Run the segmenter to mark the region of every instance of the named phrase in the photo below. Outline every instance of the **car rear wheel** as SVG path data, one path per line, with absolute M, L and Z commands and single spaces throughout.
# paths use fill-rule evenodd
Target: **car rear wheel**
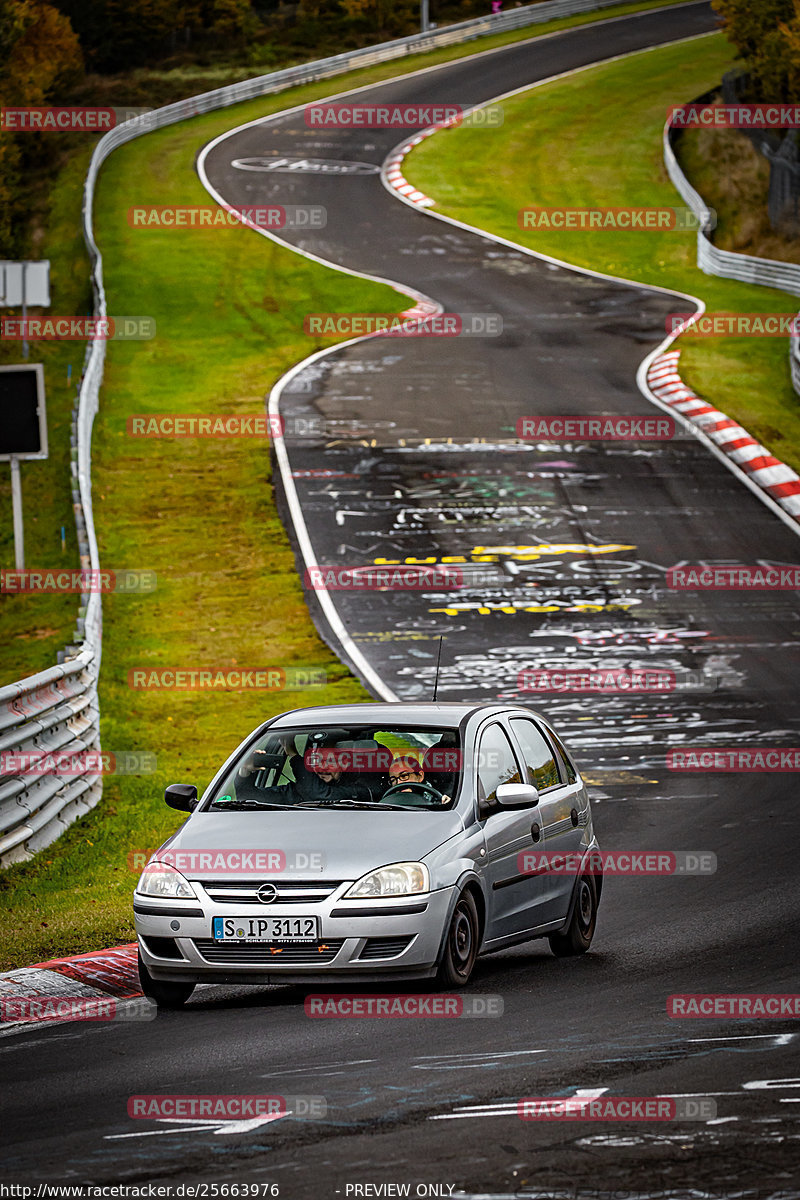
M 467 984 L 472 973 L 478 952 L 479 924 L 477 908 L 471 893 L 467 891 L 462 894 L 457 902 L 450 921 L 436 978 L 437 985 L 446 988 L 462 987 Z
M 139 978 L 144 995 L 156 1003 L 159 1008 L 172 1009 L 177 1009 L 181 1008 L 194 991 L 195 984 L 178 982 L 157 980 L 152 977 L 138 952 L 138 964 Z
M 567 927 L 563 932 L 550 935 L 548 939 L 552 952 L 558 957 L 574 956 L 585 953 L 590 947 L 595 931 L 598 905 L 595 881 L 591 875 L 585 875 L 578 878 L 577 893 L 571 919 Z

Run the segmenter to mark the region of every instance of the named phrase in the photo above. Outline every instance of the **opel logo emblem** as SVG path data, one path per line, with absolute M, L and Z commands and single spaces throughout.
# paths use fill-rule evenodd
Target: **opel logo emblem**
M 273 883 L 266 882 L 259 887 L 256 894 L 259 901 L 264 904 L 268 904 L 274 902 L 278 895 L 278 890 Z

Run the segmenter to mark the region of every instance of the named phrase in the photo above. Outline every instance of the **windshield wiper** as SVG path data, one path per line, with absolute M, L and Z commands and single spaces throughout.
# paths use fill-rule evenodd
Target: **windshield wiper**
M 346 806 L 372 810 L 381 808 L 381 801 L 367 801 L 351 799 L 345 799 L 334 802 L 333 806 Z
M 439 809 L 431 806 L 409 805 L 394 804 L 392 801 L 387 801 L 385 805 L 381 803 L 380 807 L 390 809 L 409 811 L 439 811 Z
M 258 810 L 267 809 L 281 809 L 290 810 L 299 807 L 297 804 L 286 805 L 269 802 L 262 802 L 250 800 L 239 800 L 219 805 L 212 801 L 209 811 L 227 811 L 245 809 L 254 809 Z

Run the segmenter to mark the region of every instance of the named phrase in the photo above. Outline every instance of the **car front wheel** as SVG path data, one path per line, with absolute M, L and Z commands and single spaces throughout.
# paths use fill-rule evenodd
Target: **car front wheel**
M 138 952 L 138 969 L 140 982 L 144 995 L 156 1003 L 159 1008 L 172 1009 L 180 1009 L 191 995 L 195 987 L 195 983 L 187 983 L 157 980 L 152 977 Z
M 586 875 L 579 878 L 574 908 L 569 924 L 563 932 L 550 935 L 548 939 L 552 952 L 558 957 L 576 956 L 585 953 L 590 947 L 595 931 L 598 905 L 596 884 L 592 876 Z
M 464 987 L 468 982 L 473 970 L 478 951 L 479 922 L 476 904 L 470 892 L 465 892 L 460 897 L 452 914 L 436 978 L 437 985 L 444 988 L 455 988 Z

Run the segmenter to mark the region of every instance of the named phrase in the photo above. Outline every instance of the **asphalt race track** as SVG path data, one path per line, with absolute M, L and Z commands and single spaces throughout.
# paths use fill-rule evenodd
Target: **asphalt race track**
M 443 636 L 441 699 L 532 701 L 518 677 L 527 668 L 652 667 L 674 672 L 680 686 L 667 694 L 539 697 L 535 702 L 563 733 L 590 779 L 597 832 L 602 848 L 703 851 L 717 855 L 716 874 L 606 879 L 593 951 L 582 959 L 556 960 L 541 942 L 480 960 L 468 993 L 502 997 L 504 1013 L 496 1019 L 327 1021 L 306 1017 L 299 988 L 199 988 L 185 1010 L 142 1023 L 72 1024 L 0 1038 L 5 1171 L 10 1179 L 67 1182 L 274 1183 L 287 1200 L 403 1193 L 353 1190 L 356 1185 L 411 1185 L 410 1195 L 577 1195 L 590 1192 L 705 1197 L 800 1195 L 800 1041 L 790 1019 L 670 1019 L 665 1004 L 676 993 L 791 993 L 799 954 L 793 775 L 776 773 L 700 774 L 668 771 L 666 751 L 695 746 L 798 746 L 798 606 L 794 592 L 680 592 L 666 587 L 666 570 L 682 562 L 797 563 L 798 537 L 689 433 L 643 443 L 520 443 L 517 418 L 533 414 L 661 415 L 635 386 L 638 364 L 662 340 L 666 313 L 685 310 L 686 299 L 569 271 L 399 204 L 373 170 L 331 171 L 331 162 L 381 164 L 403 135 L 396 130 L 311 130 L 299 112 L 233 131 L 207 151 L 203 166 L 212 187 L 231 205 L 316 204 L 328 209 L 324 230 L 282 234 L 286 241 L 333 263 L 400 283 L 455 313 L 500 314 L 504 332 L 495 338 L 370 338 L 329 354 L 294 375 L 280 395 L 288 466 L 317 563 L 335 567 L 452 558 L 463 565 L 464 586 L 449 590 L 338 591 L 332 598 L 347 635 L 343 643 L 312 591 L 308 599 L 323 636 L 361 673 L 401 700 L 431 696 L 439 637 Z M 713 14 L 705 2 L 630 17 L 523 44 L 360 92 L 359 102 L 476 104 L 561 71 L 714 28 Z M 244 1128 L 128 1119 L 127 1097 L 146 1093 L 269 1094 L 325 1098 L 325 1116 L 285 1118 Z M 716 1116 L 667 1122 L 521 1121 L 515 1104 L 520 1096 L 570 1096 L 585 1094 L 714 1099 Z

